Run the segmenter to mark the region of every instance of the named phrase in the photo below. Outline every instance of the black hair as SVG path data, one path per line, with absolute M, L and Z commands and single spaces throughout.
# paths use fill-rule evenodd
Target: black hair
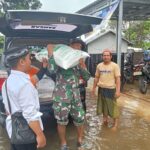
M 21 59 L 25 59 L 25 58 L 28 54 L 27 52 L 25 55 L 21 56 L 18 58 L 10 60 L 7 61 L 9 65 L 10 68 L 14 68 L 18 66 L 17 65 L 20 60 Z
M 79 38 L 74 38 L 76 39 L 71 39 L 70 42 L 70 44 L 79 43 L 82 45 L 81 50 L 86 51 L 87 51 L 87 46 L 85 42 Z
M 8 50 L 4 52 L 5 57 L 4 61 L 4 65 L 8 68 L 12 68 L 16 67 L 20 59 L 26 58 L 25 57 L 28 53 L 29 55 L 29 52 L 27 48 L 25 47 L 12 47 L 8 49 L 6 49 Z

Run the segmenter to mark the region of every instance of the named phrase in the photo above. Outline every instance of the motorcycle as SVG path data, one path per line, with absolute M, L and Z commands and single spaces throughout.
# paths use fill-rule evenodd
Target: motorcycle
M 133 70 L 134 66 L 133 63 L 133 59 L 134 51 L 130 50 L 126 55 L 125 57 L 124 68 L 124 82 L 131 83 L 133 83 Z
M 142 69 L 142 75 L 139 79 L 139 89 L 141 93 L 146 94 L 148 85 L 150 82 L 150 63 L 146 63 L 146 64 Z
M 144 58 L 143 56 L 145 64 L 144 67 L 143 65 L 141 72 L 142 70 L 142 74 L 140 78 L 139 79 L 139 89 L 142 94 L 146 94 L 148 86 L 148 85 L 150 82 L 150 50 L 145 50 L 144 53 Z

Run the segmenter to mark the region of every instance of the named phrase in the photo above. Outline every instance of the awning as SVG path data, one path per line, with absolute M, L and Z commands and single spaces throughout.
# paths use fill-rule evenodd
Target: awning
M 146 20 L 150 19 L 150 0 L 124 0 L 123 3 L 123 20 L 129 21 L 136 20 Z M 77 12 L 78 13 L 89 15 L 93 15 L 98 12 L 105 7 L 109 6 L 110 5 L 115 1 L 113 0 L 111 0 L 111 3 L 110 0 L 98 0 L 85 7 Z M 116 21 L 118 14 L 118 9 L 117 9 L 111 18 L 113 20 L 115 19 Z

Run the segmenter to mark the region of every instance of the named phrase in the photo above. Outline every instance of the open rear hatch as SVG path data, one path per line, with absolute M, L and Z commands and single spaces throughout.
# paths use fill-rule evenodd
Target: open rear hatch
M 27 10 L 25 11 L 9 10 L 2 19 L 1 17 L 0 19 L 0 23 L 1 21 L 0 28 L 0 32 L 1 32 L 8 37 L 39 37 L 60 38 L 74 38 L 86 33 L 92 31 L 92 24 L 100 24 L 101 20 L 101 18 L 94 17 L 76 14 L 57 13 L 53 12 L 49 12 L 29 11 Z

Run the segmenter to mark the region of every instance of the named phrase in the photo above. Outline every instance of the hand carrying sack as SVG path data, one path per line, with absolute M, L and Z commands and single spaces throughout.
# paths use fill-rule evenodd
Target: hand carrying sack
M 5 84 L 6 92 L 8 103 L 9 109 L 11 116 L 12 124 L 12 128 L 11 143 L 14 144 L 26 144 L 35 143 L 36 141 L 36 137 L 34 133 L 30 127 L 29 126 L 25 118 L 23 117 L 22 112 L 17 112 L 13 114 L 11 114 L 11 107 L 10 102 L 7 91 L 7 79 Z

